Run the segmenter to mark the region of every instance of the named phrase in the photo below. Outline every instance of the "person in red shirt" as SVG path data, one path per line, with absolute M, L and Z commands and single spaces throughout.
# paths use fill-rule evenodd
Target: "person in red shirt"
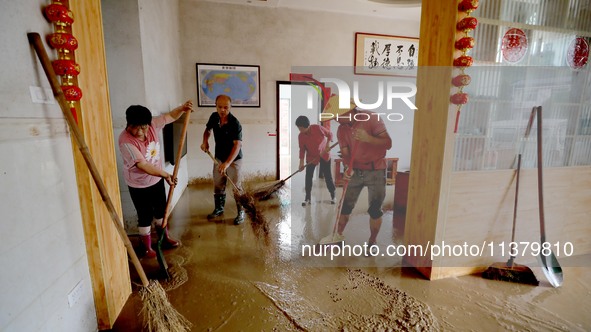
M 368 208 L 370 232 L 370 236 L 367 244 L 370 248 L 370 255 L 374 251 L 373 247 L 376 243 L 376 239 L 381 227 L 383 211 L 382 206 L 385 198 L 386 184 L 386 172 L 387 164 L 385 159 L 386 153 L 392 146 L 392 141 L 379 114 L 357 108 L 352 101 L 348 108 L 340 109 L 338 103 L 338 96 L 332 96 L 327 103 L 324 112 L 339 123 L 337 137 L 344 164 L 348 166 L 344 172 L 344 180 L 348 182 L 338 223 L 337 234 L 335 235 L 336 241 L 344 241 L 343 233 L 363 187 L 368 187 Z
M 193 112 L 193 106 L 191 100 L 165 114 L 153 117 L 149 109 L 140 105 L 132 105 L 126 111 L 126 118 L 127 124 L 125 130 L 121 132 L 118 142 L 123 162 L 123 174 L 133 203 L 138 215 L 138 229 L 143 247 L 143 256 L 150 258 L 156 257 L 156 253 L 151 247 L 151 224 L 155 224 L 158 232 L 165 232 L 164 246 L 168 248 L 178 247 L 179 242 L 170 237 L 167 229 L 161 229 L 167 201 L 164 180 L 171 186 L 176 185 L 177 179 L 162 169 L 161 148 L 158 133 L 165 125 L 176 120 L 185 112 Z
M 320 173 L 323 174 L 327 188 L 331 196 L 331 204 L 335 204 L 335 186 L 332 178 L 331 169 L 331 161 L 329 153 L 330 148 L 329 141 L 332 141 L 332 133 L 327 129 L 317 124 L 310 124 L 309 119 L 305 116 L 300 116 L 296 119 L 295 124 L 300 132 L 298 137 L 299 147 L 299 167 L 300 171 L 306 168 L 305 183 L 305 199 L 301 206 L 306 206 L 311 204 L 311 190 L 313 181 L 313 177 L 316 166 L 320 164 Z

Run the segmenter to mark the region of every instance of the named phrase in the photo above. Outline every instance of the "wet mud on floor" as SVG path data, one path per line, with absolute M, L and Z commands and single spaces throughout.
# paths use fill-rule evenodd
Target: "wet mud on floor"
M 170 232 L 184 243 L 181 248 L 165 251 L 171 280 L 159 280 L 167 292 L 172 305 L 193 324 L 193 331 L 504 331 L 591 331 L 591 272 L 589 256 L 561 259 L 565 277 L 563 288 L 554 289 L 546 282 L 540 270 L 533 269 L 541 283 L 538 287 L 484 279 L 477 276 L 468 276 L 431 281 L 425 280 L 412 269 L 401 268 L 399 261 L 380 261 L 380 257 L 361 257 L 336 263 L 327 267 L 293 255 L 294 246 L 304 242 L 313 243 L 332 231 L 335 207 L 329 204 L 326 197 L 319 195 L 310 207 L 301 207 L 297 192 L 286 191 L 269 201 L 261 202 L 258 206 L 272 226 L 271 244 L 263 244 L 248 221 L 238 227 L 231 224 L 236 212 L 233 200 L 229 197 L 224 216 L 214 221 L 207 221 L 206 216 L 214 206 L 210 186 L 192 186 L 185 190 L 170 219 Z M 142 331 L 140 300 L 135 291 L 119 316 L 112 331 Z M 381 246 L 400 242 L 401 226 L 392 215 L 391 206 L 385 205 L 386 212 L 378 241 Z M 353 215 L 345 233 L 347 243 L 360 243 L 367 240 L 369 233 L 366 215 L 361 207 L 358 216 Z M 156 260 L 141 259 L 149 279 L 157 278 L 159 267 Z M 389 186 L 386 202 L 392 202 L 393 188 Z M 132 267 L 132 281 L 140 283 Z

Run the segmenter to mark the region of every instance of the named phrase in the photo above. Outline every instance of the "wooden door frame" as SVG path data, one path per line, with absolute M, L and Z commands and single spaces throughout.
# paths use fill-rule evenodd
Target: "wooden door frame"
M 106 188 L 118 214 L 122 215 L 121 200 L 117 172 L 117 167 L 107 73 L 101 1 L 92 0 L 88 1 L 69 1 L 69 7 L 77 19 L 72 26 L 73 35 L 79 40 L 79 46 L 76 52 L 76 60 L 85 74 L 78 77 L 78 84 L 84 94 L 80 102 L 80 109 L 78 113 L 78 123 L 91 154 L 104 182 Z M 114 225 L 110 214 L 89 172 L 85 161 L 77 147 L 73 141 L 72 145 L 86 250 L 93 293 L 98 329 L 103 330 L 111 329 L 124 306 L 131 293 L 131 282 L 126 249 Z

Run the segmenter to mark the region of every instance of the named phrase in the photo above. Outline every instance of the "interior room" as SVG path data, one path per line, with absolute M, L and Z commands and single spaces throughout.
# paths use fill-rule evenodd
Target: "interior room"
M 0 134 L 0 178 L 4 219 L 0 226 L 0 261 L 5 267 L 0 274 L 0 331 L 505 331 L 591 331 L 591 225 L 591 74 L 588 61 L 591 32 L 591 3 L 587 0 L 472 0 L 438 1 L 402 0 L 90 0 L 25 0 L 16 2 L 2 1 L 2 62 Z M 129 185 L 119 139 L 131 126 L 125 112 L 132 105 L 146 106 L 154 118 L 178 109 L 190 99 L 193 110 L 155 132 L 160 145 L 151 152 L 162 171 L 176 178 L 176 186 L 165 185 L 168 234 L 181 243 L 177 248 L 163 248 L 157 224 L 147 234 L 156 257 L 145 255 L 145 237 Z M 384 198 L 375 217 L 375 192 L 362 189 L 340 238 L 339 222 L 350 184 L 363 173 L 347 158 L 343 125 L 327 113 L 336 102 L 339 109 L 371 111 L 382 129 L 366 140 L 387 136 L 392 143 L 366 171 L 380 171 Z M 218 166 L 202 148 L 204 134 L 220 93 L 232 96 L 231 114 L 241 123 L 240 185 L 226 184 L 225 206 L 217 217 L 207 217 L 219 204 L 213 178 Z M 304 116 L 330 136 L 324 142 L 335 187 L 333 197 L 326 172 L 314 169 L 308 198 L 296 118 Z M 235 225 L 240 210 L 243 206 L 245 221 Z M 208 141 L 211 152 L 217 155 L 215 138 Z M 154 301 L 170 307 L 145 308 Z M 353 118 L 357 123 L 370 122 L 370 117 Z

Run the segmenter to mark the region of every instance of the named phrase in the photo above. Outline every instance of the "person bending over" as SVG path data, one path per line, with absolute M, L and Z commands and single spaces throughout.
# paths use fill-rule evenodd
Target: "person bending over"
M 392 146 L 392 141 L 381 118 L 372 112 L 358 109 L 352 101 L 348 108 L 340 109 L 338 103 L 338 96 L 334 96 L 329 99 L 324 112 L 330 114 L 339 124 L 337 136 L 343 160 L 345 165 L 352 165 L 344 170 L 344 180 L 348 182 L 347 188 L 338 222 L 337 234 L 338 240 L 344 241 L 343 233 L 363 187 L 368 187 L 368 207 L 370 234 L 368 241 L 368 246 L 376 245 L 377 236 L 381 227 L 383 214 L 382 207 L 386 192 L 386 173 L 387 163 L 385 159 L 386 153 Z
M 143 256 L 150 258 L 156 257 L 156 253 L 151 247 L 151 227 L 154 223 L 158 232 L 166 232 L 163 244 L 165 248 L 179 247 L 179 242 L 170 237 L 167 228 L 163 229 L 162 224 L 165 212 L 167 200 L 164 180 L 171 186 L 176 185 L 177 179 L 170 174 L 163 170 L 160 150 L 161 146 L 158 133 L 165 125 L 178 119 L 183 113 L 193 111 L 193 103 L 189 100 L 182 105 L 165 114 L 153 117 L 149 109 L 140 105 L 131 105 L 126 111 L 126 128 L 121 132 L 118 142 L 120 151 L 123 161 L 123 174 L 130 193 L 131 198 L 138 215 L 138 228 L 143 248 Z

